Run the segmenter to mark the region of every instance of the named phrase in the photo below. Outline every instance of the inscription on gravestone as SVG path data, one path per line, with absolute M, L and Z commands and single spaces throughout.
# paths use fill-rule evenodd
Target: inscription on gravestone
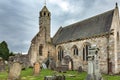
M 20 78 L 20 77 L 22 66 L 19 62 L 13 62 L 15 63 L 11 64 L 9 70 L 10 68 L 8 76 L 8 80 L 19 80 Z

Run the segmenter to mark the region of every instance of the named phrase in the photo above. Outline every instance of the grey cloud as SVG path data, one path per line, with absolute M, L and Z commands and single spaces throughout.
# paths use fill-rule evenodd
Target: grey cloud
M 38 21 L 39 17 L 39 12 L 43 6 L 44 4 L 44 0 L 0 0 L 0 42 L 4 40 L 7 41 L 11 51 L 18 52 L 27 52 L 30 45 L 30 42 L 31 40 L 38 31 L 39 29 L 39 25 Z M 65 13 L 58 5 L 54 4 L 50 4 L 48 0 L 47 6 L 49 10 L 50 11 L 52 16 L 51 21 L 52 26 L 51 24 L 52 31 L 51 31 L 52 36 L 53 36 L 60 26 L 65 26 L 77 21 L 79 21 L 88 18 L 88 17 L 96 15 L 103 12 L 114 8 L 115 4 L 116 1 L 120 4 L 120 0 L 70 0 L 66 0 L 69 4 L 69 11 L 65 11 Z
M 30 5 L 28 5 L 22 2 L 16 0 L 12 0 L 10 1 L 6 0 L 4 1 L 0 1 L 0 41 L 4 41 L 3 40 L 7 41 L 12 52 L 13 51 L 18 52 L 20 51 L 27 52 L 28 47 L 29 49 L 29 44 L 31 40 L 31 35 L 33 38 L 34 34 L 31 33 L 30 32 L 32 32 L 34 33 L 35 29 L 34 28 L 35 28 L 38 29 L 35 26 L 36 23 L 37 25 L 37 18 L 32 18 L 37 15 L 33 15 L 32 11 L 29 9 L 34 9 L 34 7 L 30 7 Z M 26 41 L 28 42 L 28 44 L 23 42 Z M 32 30 L 31 31 L 30 30 L 30 29 Z M 34 29 L 32 29 L 31 28 L 32 28 Z

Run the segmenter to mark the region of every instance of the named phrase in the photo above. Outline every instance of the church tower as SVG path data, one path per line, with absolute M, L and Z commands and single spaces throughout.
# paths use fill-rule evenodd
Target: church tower
M 39 14 L 39 31 L 36 35 L 36 37 L 35 35 L 31 42 L 31 45 L 28 52 L 29 56 L 29 59 L 32 66 L 33 66 L 33 64 L 37 61 L 41 63 L 42 63 L 48 58 L 48 54 L 50 57 L 54 52 L 55 54 L 55 50 L 54 47 L 51 42 L 50 32 L 51 28 L 50 26 L 51 24 L 51 14 L 47 8 L 46 5 L 42 8 L 42 9 Z
M 51 23 L 50 25 L 51 19 L 51 14 L 45 5 L 40 12 L 39 23 L 39 29 L 42 33 L 43 31 L 43 34 L 45 38 L 45 42 L 51 42 L 50 33 L 51 26 L 50 28 Z

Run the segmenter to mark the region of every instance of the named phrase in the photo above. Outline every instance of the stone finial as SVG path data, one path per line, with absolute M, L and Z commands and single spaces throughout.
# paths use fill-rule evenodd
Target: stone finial
M 118 3 L 116 1 L 116 8 L 118 8 Z
M 44 0 L 45 2 L 44 1 L 44 6 L 46 6 L 46 0 Z

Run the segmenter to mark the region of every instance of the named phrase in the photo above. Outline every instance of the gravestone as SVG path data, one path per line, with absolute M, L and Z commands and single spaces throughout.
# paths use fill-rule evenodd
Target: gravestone
M 69 70 L 72 70 L 72 65 L 71 67 L 72 64 L 70 60 L 68 66 Z
M 33 75 L 37 75 L 35 76 L 39 75 L 40 71 L 40 63 L 39 62 L 35 62 L 34 65 L 33 72 L 34 70 Z
M 63 58 L 63 62 L 61 62 L 65 65 L 68 65 L 68 70 L 73 70 L 73 62 L 72 58 L 68 55 L 67 55 Z
M 89 47 L 88 61 L 88 74 L 86 80 L 102 80 L 102 77 L 100 71 L 99 58 L 98 53 L 99 49 L 95 47 L 91 47 L 90 49 Z
M 56 67 L 56 71 L 60 72 L 64 72 L 65 73 L 68 69 L 68 65 L 63 65 Z
M 47 67 L 45 63 L 42 63 L 42 67 L 43 69 L 47 69 Z
M 51 59 L 49 64 L 49 68 L 52 70 L 55 70 L 56 68 L 56 62 L 55 61 Z
M 8 76 L 8 80 L 19 80 L 20 78 L 20 77 L 22 66 L 19 62 L 15 62 L 11 65 L 10 66 L 9 70 L 10 68 Z
M 82 66 L 79 66 L 78 71 L 80 74 L 82 71 Z
M 5 64 L 4 60 L 0 57 L 0 72 L 5 71 Z
M 53 76 L 46 76 L 45 75 L 44 80 L 65 80 L 65 76 L 63 75 L 56 75 L 58 76 L 55 75 Z
M 45 75 L 44 80 L 55 80 L 54 77 L 55 76 L 46 76 Z

